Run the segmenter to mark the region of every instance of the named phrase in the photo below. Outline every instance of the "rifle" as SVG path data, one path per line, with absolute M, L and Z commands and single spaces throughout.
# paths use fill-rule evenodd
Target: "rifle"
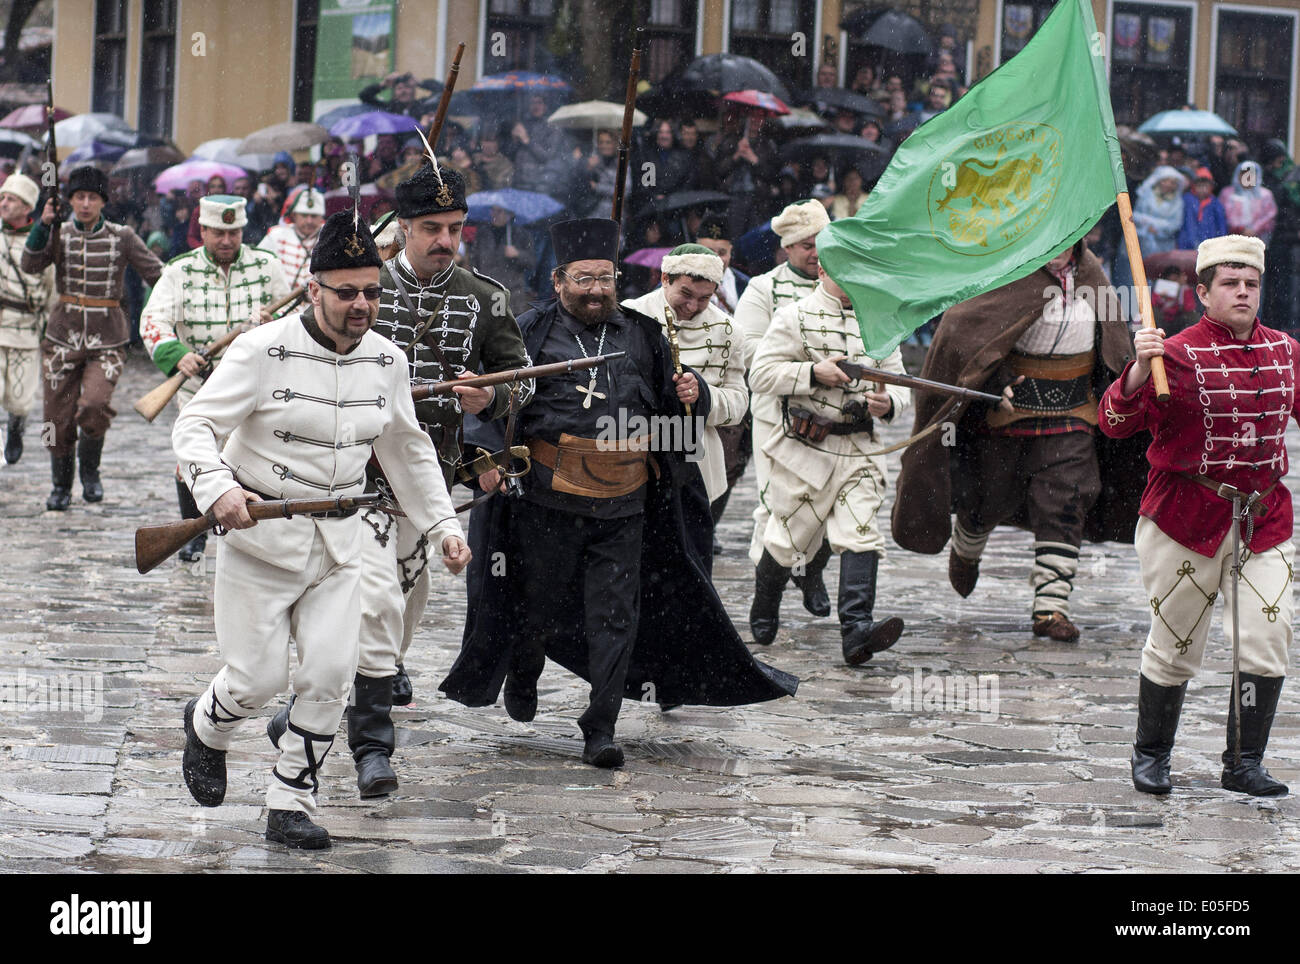
M 430 152 L 434 153 L 448 111 L 450 100 L 458 79 L 461 59 L 465 48 L 465 42 L 460 42 L 454 55 L 444 87 L 426 140 L 430 148 Z
M 636 28 L 625 96 L 624 113 L 618 157 L 617 175 L 611 216 L 614 221 L 621 223 L 624 191 L 628 168 L 629 150 L 634 114 L 641 54 L 641 45 L 644 28 Z
M 625 352 L 620 351 L 602 355 L 587 357 L 543 365 L 502 371 L 466 378 L 437 382 L 426 379 L 413 379 L 411 392 L 413 401 L 421 401 L 434 395 L 451 393 L 454 387 L 485 387 L 519 381 L 526 379 L 556 375 L 575 370 L 594 368 L 601 364 L 625 356 Z
M 63 203 L 60 195 L 55 132 L 55 110 L 52 89 L 52 79 L 47 79 L 47 161 L 51 178 L 49 198 L 54 202 L 54 221 L 51 227 L 51 241 L 61 219 Z
M 133 408 L 150 423 L 157 417 L 179 390 L 188 378 L 183 372 L 178 371 L 165 381 L 136 401 Z M 247 330 L 247 326 L 239 326 L 204 348 L 197 349 L 196 353 L 203 357 L 206 362 L 223 350 L 239 335 Z
M 164 524 L 137 528 L 135 536 L 136 564 L 139 573 L 144 574 L 149 572 L 199 534 L 218 525 L 210 508 L 204 516 Z M 372 506 L 382 506 L 385 497 L 377 493 L 329 499 L 303 499 L 248 502 L 246 508 L 251 518 L 258 520 L 347 511 Z
M 835 362 L 839 368 L 852 379 L 858 380 L 863 379 L 882 384 L 889 384 L 929 391 L 952 396 L 968 401 L 982 401 L 998 405 L 1002 400 L 1002 396 L 978 391 L 918 377 L 889 372 L 845 360 Z

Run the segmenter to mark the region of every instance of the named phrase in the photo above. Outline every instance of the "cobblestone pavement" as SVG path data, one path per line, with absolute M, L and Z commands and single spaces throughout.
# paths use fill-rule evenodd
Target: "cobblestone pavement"
M 1293 798 L 1254 801 L 1217 788 L 1229 686 L 1227 649 L 1218 635 L 1203 675 L 1190 686 L 1174 758 L 1175 794 L 1157 800 L 1132 791 L 1127 762 L 1134 724 L 1138 657 L 1147 619 L 1131 546 L 1085 546 L 1076 598 L 1083 638 L 1076 646 L 1038 641 L 1028 632 L 1028 536 L 1002 529 L 994 535 L 976 593 L 962 601 L 946 584 L 946 559 L 892 550 L 882 566 L 878 614 L 905 616 L 908 629 L 898 645 L 858 670 L 843 665 L 835 619 L 810 618 L 788 591 L 780 637 L 761 657 L 803 679 L 797 698 L 737 709 L 683 708 L 662 715 L 655 705 L 627 703 L 619 726 L 629 764 L 615 773 L 584 766 L 575 721 L 585 704 L 585 685 L 552 664 L 541 681 L 539 718 L 530 726 L 511 722 L 500 707 L 469 710 L 435 692 L 459 645 L 464 583 L 441 573 L 410 659 L 417 701 L 397 711 L 399 792 L 384 801 L 360 802 L 342 738 L 324 769 L 321 821 L 336 839 L 332 851 L 303 856 L 264 842 L 264 794 L 272 757 L 259 719 L 245 725 L 229 756 L 230 788 L 223 807 L 206 811 L 191 800 L 180 777 L 182 708 L 221 666 L 211 621 L 210 572 L 171 561 L 144 577 L 133 570 L 133 528 L 175 516 L 167 414 L 148 427 L 129 407 L 159 376 L 134 354 L 115 396 L 119 414 L 104 458 L 105 502 L 89 507 L 76 495 L 70 512 L 47 514 L 48 464 L 31 429 L 23 462 L 0 470 L 0 511 L 6 548 L 0 583 L 0 749 L 0 870 L 335 871 L 833 871 L 1004 872 L 1300 870 L 1300 804 Z M 745 637 L 753 571 L 745 556 L 754 491 L 751 473 L 733 500 L 719 532 L 727 551 L 715 563 L 718 589 Z M 1267 762 L 1282 780 L 1300 780 L 1296 687 L 1285 691 Z M 951 700 L 936 698 L 928 680 L 946 681 Z

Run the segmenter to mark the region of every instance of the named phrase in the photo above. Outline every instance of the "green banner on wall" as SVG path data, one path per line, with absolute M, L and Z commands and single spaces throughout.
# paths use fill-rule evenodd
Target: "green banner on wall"
M 319 114 L 322 101 L 354 100 L 362 88 L 383 78 L 393 69 L 396 10 L 394 0 L 321 0 L 317 40 L 313 97 Z

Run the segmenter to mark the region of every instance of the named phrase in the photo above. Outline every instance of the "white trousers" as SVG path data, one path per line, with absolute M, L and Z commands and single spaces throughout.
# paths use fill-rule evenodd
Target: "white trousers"
M 18 416 L 25 416 L 32 410 L 36 391 L 40 383 L 40 361 L 38 348 L 26 349 L 0 347 L 0 404 L 7 413 Z
M 295 699 L 267 794 L 267 808 L 314 813 L 319 768 L 333 743 L 356 670 L 360 616 L 360 558 L 343 561 L 333 559 L 317 533 L 306 566 L 300 571 L 285 570 L 255 558 L 219 540 L 214 595 L 215 628 L 225 663 L 199 701 L 193 724 L 201 741 L 213 749 L 228 750 L 236 726 L 288 688 L 290 638 L 296 645 L 299 667 L 294 680 Z
M 1230 648 L 1232 619 L 1232 536 L 1227 534 L 1213 557 L 1205 557 L 1183 546 L 1165 534 L 1151 519 L 1140 517 L 1134 538 L 1146 594 L 1153 613 L 1151 628 L 1142 653 L 1141 673 L 1161 686 L 1177 686 L 1196 675 L 1202 662 L 1216 598 L 1223 595 L 1223 633 Z M 1293 601 L 1291 585 L 1295 547 L 1291 540 L 1257 555 L 1249 553 L 1238 584 L 1241 672 L 1267 677 L 1285 677 L 1292 634 Z
M 783 465 L 771 462 L 768 489 L 768 503 L 770 510 L 762 545 L 782 567 L 802 566 L 817 552 L 825 538 L 834 553 L 884 551 L 884 541 L 877 523 L 877 516 L 885 490 L 885 480 L 876 461 L 864 457 L 839 459 L 825 487 L 815 488 Z
M 393 677 L 397 672 L 396 664 L 403 661 L 426 606 L 430 590 L 429 558 L 441 556 L 440 547 L 432 546 L 424 534 L 406 519 L 377 512 L 365 512 L 363 516 L 363 547 L 361 563 L 361 616 L 358 673 L 369 678 Z
M 753 564 L 757 567 L 764 549 L 764 539 L 771 513 L 769 508 L 770 504 L 769 485 L 773 460 L 763 452 L 763 447 L 771 436 L 782 428 L 779 424 L 754 417 L 752 421 L 752 463 L 755 468 L 758 500 L 753 513 L 754 525 L 749 556 Z

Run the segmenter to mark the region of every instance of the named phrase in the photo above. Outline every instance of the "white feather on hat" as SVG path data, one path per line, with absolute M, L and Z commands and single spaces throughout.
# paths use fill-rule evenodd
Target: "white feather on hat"
M 1229 263 L 1238 263 L 1257 268 L 1262 276 L 1265 265 L 1265 245 L 1261 239 L 1243 235 L 1227 235 L 1202 241 L 1197 250 L 1196 273 L 1218 264 Z
M 831 222 L 825 206 L 818 200 L 806 200 L 788 206 L 771 221 L 771 228 L 779 236 L 781 246 L 786 247 L 798 243 L 816 235 Z

